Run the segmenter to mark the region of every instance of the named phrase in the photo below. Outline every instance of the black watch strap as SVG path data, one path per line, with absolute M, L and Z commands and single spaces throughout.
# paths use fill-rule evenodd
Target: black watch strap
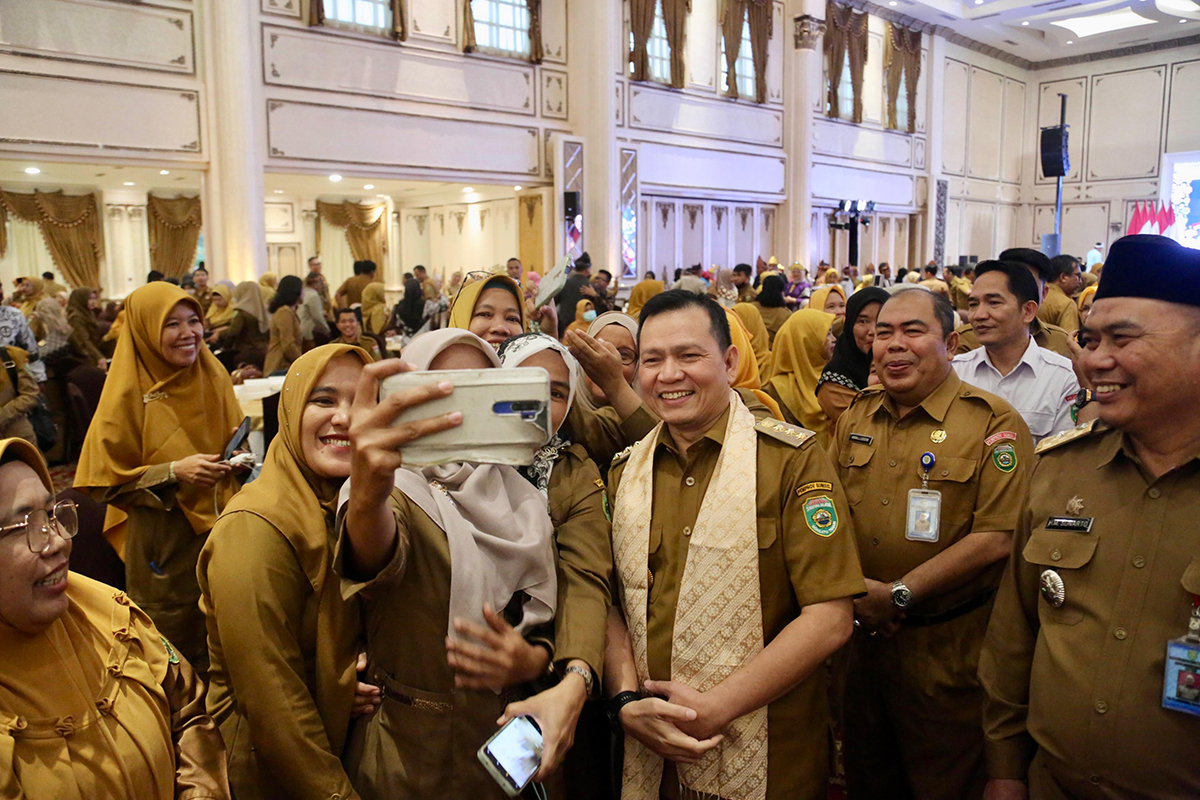
M 636 701 L 642 699 L 640 693 L 635 691 L 626 691 L 617 694 L 612 698 L 607 701 L 605 710 L 611 725 L 616 732 L 621 733 L 623 730 L 620 720 L 620 713 L 624 706 Z

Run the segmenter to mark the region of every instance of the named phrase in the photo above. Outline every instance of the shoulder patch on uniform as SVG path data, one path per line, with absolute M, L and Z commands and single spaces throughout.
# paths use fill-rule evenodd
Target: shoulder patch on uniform
M 633 448 L 633 444 L 616 453 L 613 457 L 611 464 L 615 466 L 618 462 L 625 460 L 629 456 Z
M 1035 453 L 1040 454 L 1065 444 L 1087 436 L 1095 430 L 1097 420 L 1088 422 L 1046 438 L 1039 442 L 1035 448 Z
M 773 419 L 763 419 L 756 422 L 755 427 L 759 432 L 795 447 L 798 447 L 816 435 L 813 431 Z
M 990 436 L 985 439 L 985 445 L 990 447 L 1000 441 L 1007 440 L 1016 441 L 1018 438 L 1016 432 L 1010 431 L 1000 431 Z
M 812 491 L 822 491 L 831 492 L 834 486 L 829 482 L 819 481 L 804 484 L 796 489 L 796 495 L 800 496 Z

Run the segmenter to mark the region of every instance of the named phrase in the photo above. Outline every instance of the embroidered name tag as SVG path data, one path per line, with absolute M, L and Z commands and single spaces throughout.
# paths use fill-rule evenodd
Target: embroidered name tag
M 1072 517 L 1050 517 L 1047 521 L 1045 526 L 1047 530 L 1057 530 L 1087 533 L 1091 530 L 1094 518 Z
M 826 482 L 812 482 L 802 485 L 796 489 L 796 494 L 799 496 L 811 491 L 832 491 L 833 487 L 832 483 Z
M 1010 431 L 1000 431 L 985 439 L 985 445 L 990 447 L 998 442 L 1005 440 L 1017 441 L 1017 433 Z
M 848 439 L 852 442 L 868 445 L 873 444 L 873 438 L 872 436 L 855 433 L 851 433 Z

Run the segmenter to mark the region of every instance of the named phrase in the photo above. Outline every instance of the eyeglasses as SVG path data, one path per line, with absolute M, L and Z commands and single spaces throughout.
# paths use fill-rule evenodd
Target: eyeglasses
M 634 364 L 637 359 L 636 353 L 626 348 L 617 348 L 623 365 L 628 366 Z
M 39 509 L 26 514 L 23 521 L 0 527 L 0 536 L 24 529 L 29 550 L 39 555 L 49 550 L 54 532 L 66 540 L 74 538 L 78 531 L 78 522 L 77 505 L 72 501 L 58 501 L 49 512 Z

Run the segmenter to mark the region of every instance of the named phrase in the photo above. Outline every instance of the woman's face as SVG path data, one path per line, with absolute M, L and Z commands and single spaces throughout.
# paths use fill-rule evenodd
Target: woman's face
M 799 269 L 792 269 L 790 272 L 790 278 L 792 283 L 799 283 L 803 280 L 804 276 L 804 272 Z
M 540 367 L 546 370 L 550 378 L 551 414 L 553 430 L 557 432 L 569 410 L 570 384 L 570 377 L 568 369 L 561 355 L 553 350 L 544 350 L 526 358 L 521 364 L 521 367 Z
M 609 343 L 616 347 L 621 357 L 622 365 L 622 373 L 627 383 L 632 387 L 635 378 L 638 350 L 633 336 L 623 325 L 611 324 L 602 328 L 597 334 L 595 338 Z
M 824 362 L 828 362 L 832 356 L 834 348 L 837 342 L 837 338 L 831 325 L 831 327 L 827 333 L 822 352 Z
M 1081 305 L 1080 310 L 1080 317 L 1081 325 L 1086 322 L 1088 316 L 1093 305 L 1095 296 L 1093 292 Z
M 211 296 L 211 301 L 218 309 L 223 310 L 229 305 L 229 299 L 222 294 L 218 293 L 213 293 Z
M 195 362 L 202 344 L 204 325 L 197 312 L 189 302 L 181 301 L 174 306 L 163 324 L 160 340 L 160 349 L 163 357 L 172 367 L 185 368 Z
M 862 352 L 868 354 L 872 353 L 872 346 L 875 336 L 875 326 L 881 303 L 869 303 L 860 312 L 854 324 L 853 331 L 856 346 Z
M 846 302 L 840 293 L 834 291 L 830 291 L 827 296 L 823 310 L 839 318 L 845 318 Z
M 494 347 L 498 347 L 505 340 L 523 332 L 521 314 L 516 297 L 505 288 L 493 287 L 483 291 L 477 301 L 468 328 L 469 330 L 482 338 Z
M 88 301 L 87 306 L 89 310 L 95 310 L 99 309 L 100 305 L 99 295 L 96 293 L 92 293 L 89 297 Z
M 351 467 L 351 451 L 348 433 L 350 409 L 354 399 L 358 381 L 363 365 L 361 360 L 349 354 L 344 354 L 331 359 L 307 399 L 301 419 L 300 433 L 303 456 L 310 469 L 319 477 L 325 479 L 342 479 L 349 476 Z

